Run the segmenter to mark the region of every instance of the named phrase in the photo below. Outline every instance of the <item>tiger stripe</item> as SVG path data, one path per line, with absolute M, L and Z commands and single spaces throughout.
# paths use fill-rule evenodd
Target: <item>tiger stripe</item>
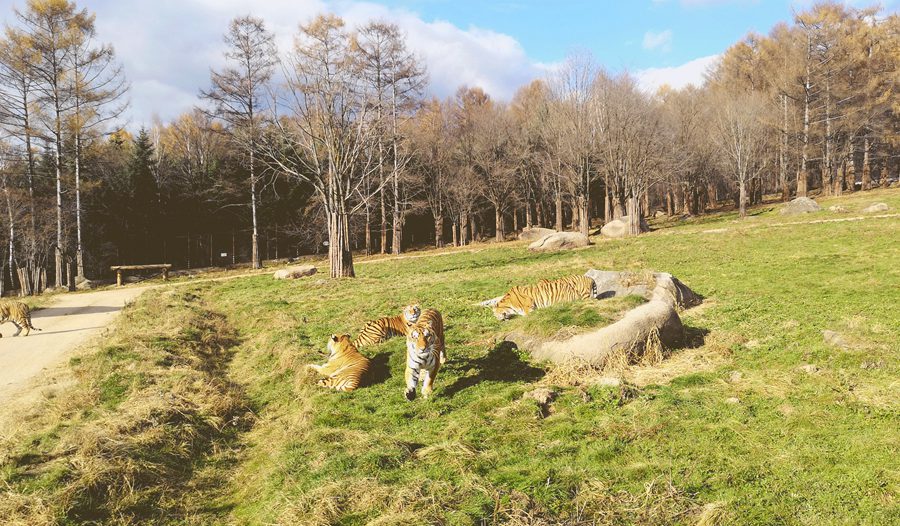
M 332 335 L 328 342 L 328 348 L 330 352 L 329 360 L 323 365 L 309 364 L 308 368 L 326 377 L 318 380 L 317 385 L 324 387 L 346 392 L 352 391 L 358 387 L 363 377 L 370 367 L 370 360 L 358 352 L 356 348 L 351 341 L 349 335 Z
M 591 278 L 581 275 L 575 275 L 553 280 L 543 279 L 534 285 L 520 286 L 514 286 L 492 307 L 495 317 L 501 320 L 508 319 L 515 315 L 525 316 L 536 309 L 548 307 L 555 304 L 592 298 L 596 296 L 596 285 Z
M 24 328 L 26 333 L 22 336 L 28 336 L 31 330 L 42 330 L 33 326 L 31 319 L 31 314 L 29 306 L 26 303 L 18 301 L 2 301 L 0 304 L 0 324 L 4 323 L 8 321 L 12 323 L 17 327 L 17 332 L 13 335 L 18 337 Z
M 429 398 L 433 391 L 433 383 L 440 368 L 447 360 L 446 355 L 443 320 L 440 312 L 434 309 L 426 309 L 412 327 L 407 335 L 407 355 L 405 375 L 405 381 L 406 385 L 404 393 L 407 400 L 413 400 L 415 396 L 415 391 L 421 377 L 422 383 L 422 394 L 425 399 Z
M 354 346 L 358 349 L 365 347 L 379 344 L 393 337 L 400 336 L 406 336 L 410 327 L 418 320 L 421 312 L 420 308 L 418 304 L 413 304 L 405 307 L 400 315 L 380 318 L 367 323 L 354 340 Z

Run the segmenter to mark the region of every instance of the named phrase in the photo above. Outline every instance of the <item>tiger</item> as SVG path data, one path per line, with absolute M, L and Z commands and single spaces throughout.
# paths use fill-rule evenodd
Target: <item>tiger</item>
M 23 328 L 26 330 L 24 336 L 28 336 L 31 330 L 41 330 L 32 325 L 30 309 L 26 303 L 17 301 L 4 301 L 0 303 L 0 324 L 9 321 L 15 325 L 18 329 L 14 336 L 19 336 Z
M 358 349 L 368 346 L 379 344 L 395 336 L 406 336 L 411 326 L 417 322 L 421 313 L 420 305 L 416 304 L 412 304 L 405 307 L 400 315 L 389 317 L 384 317 L 368 322 L 353 342 Z
M 318 380 L 317 385 L 324 387 L 346 392 L 352 391 L 358 387 L 362 378 L 369 369 L 370 365 L 370 360 L 358 352 L 352 341 L 349 334 L 340 335 L 332 334 L 327 345 L 330 355 L 328 360 L 324 365 L 308 364 L 306 367 L 326 377 Z
M 536 285 L 522 286 L 514 286 L 492 307 L 495 317 L 500 320 L 506 320 L 516 315 L 524 316 L 536 309 L 550 306 L 554 304 L 596 297 L 596 283 L 588 276 L 576 275 L 553 280 L 542 279 Z
M 428 399 L 432 392 L 435 378 L 440 368 L 447 360 L 446 356 L 443 320 L 440 312 L 434 309 L 426 309 L 412 327 L 407 335 L 407 358 L 405 374 L 406 385 L 404 394 L 407 400 L 412 401 L 415 397 L 415 391 L 422 373 L 422 395 L 424 399 Z

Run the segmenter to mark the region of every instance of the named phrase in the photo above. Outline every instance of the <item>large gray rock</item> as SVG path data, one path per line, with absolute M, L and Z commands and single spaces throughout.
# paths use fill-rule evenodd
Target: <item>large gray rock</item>
M 532 251 L 546 251 L 565 250 L 588 246 L 590 243 L 589 239 L 586 235 L 575 232 L 556 232 L 540 239 L 530 244 L 528 249 Z
M 548 360 L 560 363 L 572 360 L 583 361 L 595 366 L 602 367 L 617 355 L 642 356 L 650 345 L 654 345 L 655 339 L 665 348 L 674 348 L 682 345 L 684 338 L 684 328 L 676 311 L 669 303 L 659 300 L 654 300 L 628 311 L 622 319 L 610 325 L 588 333 L 577 335 L 562 341 L 547 341 L 531 350 L 532 356 L 538 360 Z
M 295 279 L 316 274 L 317 268 L 312 265 L 300 265 L 278 270 L 273 275 L 275 279 Z
M 522 230 L 518 237 L 519 240 L 528 241 L 534 241 L 539 240 L 549 235 L 557 233 L 557 231 L 552 229 L 537 227 L 533 227 L 531 228 L 527 228 Z
M 814 200 L 807 197 L 798 197 L 786 204 L 781 210 L 781 214 L 786 215 L 795 215 L 820 211 L 820 206 Z
M 867 207 L 862 210 L 863 213 L 876 213 L 885 212 L 889 210 L 889 206 L 885 203 L 876 203 Z
M 585 275 L 592 278 L 598 287 L 598 298 L 603 298 L 635 294 L 643 296 L 650 301 L 627 312 L 621 320 L 602 328 L 562 340 L 551 340 L 520 333 L 507 334 L 507 340 L 528 351 L 538 360 L 548 360 L 560 363 L 575 359 L 602 367 L 621 359 L 640 360 L 647 351 L 676 348 L 684 344 L 684 328 L 678 314 L 679 309 L 695 306 L 701 302 L 701 298 L 671 274 L 665 273 L 644 273 L 605 271 L 591 269 Z
M 627 236 L 627 231 L 629 218 L 627 215 L 611 221 L 602 227 L 600 231 L 603 236 L 613 238 L 619 238 Z M 641 232 L 645 232 L 649 231 L 649 227 L 645 219 L 641 216 L 640 223 Z
M 703 299 L 671 274 L 658 272 L 641 274 L 632 272 L 606 271 L 591 269 L 584 274 L 596 283 L 597 297 L 601 299 L 620 296 L 637 295 L 642 296 L 649 300 L 660 300 L 668 303 L 677 309 L 684 309 L 699 305 Z

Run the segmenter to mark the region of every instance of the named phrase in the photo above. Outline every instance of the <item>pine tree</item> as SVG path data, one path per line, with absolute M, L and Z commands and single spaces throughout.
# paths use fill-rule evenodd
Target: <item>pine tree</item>
M 158 190 L 153 171 L 154 148 L 150 137 L 146 129 L 142 128 L 134 142 L 132 155 L 128 165 L 128 169 L 131 186 L 131 226 L 132 240 L 135 249 L 134 254 L 143 260 L 139 263 L 150 263 L 149 259 L 161 253 L 157 249 L 158 234 L 157 230 Z

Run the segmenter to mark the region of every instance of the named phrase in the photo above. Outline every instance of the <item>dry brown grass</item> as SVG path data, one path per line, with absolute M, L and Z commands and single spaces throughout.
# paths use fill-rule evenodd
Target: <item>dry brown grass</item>
M 47 403 L 43 415 L 0 444 L 4 497 L 0 502 L 0 517 L 13 524 L 44 524 L 68 521 L 125 524 L 165 522 L 197 515 L 214 488 L 197 487 L 193 478 L 196 465 L 229 437 L 252 421 L 239 388 L 222 374 L 236 336 L 223 317 L 207 310 L 196 295 L 169 293 L 147 295 L 139 312 L 127 307 L 114 335 L 102 348 L 78 358 L 74 365 L 77 384 L 69 391 Z

